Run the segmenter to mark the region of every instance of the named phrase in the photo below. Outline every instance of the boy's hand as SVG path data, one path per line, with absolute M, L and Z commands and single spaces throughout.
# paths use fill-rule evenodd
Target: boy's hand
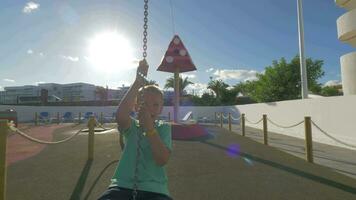
M 144 82 L 144 78 L 139 74 L 144 74 L 142 75 L 147 76 L 148 69 L 149 67 L 146 60 L 144 59 L 139 62 L 139 65 L 137 69 L 136 78 L 136 82 L 140 83 L 138 84 L 143 84 Z
M 144 105 L 142 106 L 140 106 L 138 113 L 138 118 L 140 126 L 142 126 L 144 131 L 152 130 L 154 127 L 154 121 L 150 113 L 145 109 Z

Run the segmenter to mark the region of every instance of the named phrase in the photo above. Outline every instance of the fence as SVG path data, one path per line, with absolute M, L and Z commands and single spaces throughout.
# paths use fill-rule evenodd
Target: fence
M 261 119 L 255 122 L 251 121 L 246 117 L 244 113 L 237 118 L 233 118 L 229 112 L 226 116 L 223 112 L 215 112 L 215 124 L 219 124 L 222 129 L 224 124 L 224 118 L 228 123 L 228 129 L 231 133 L 232 129 L 231 126 L 232 120 L 239 121 L 240 119 L 240 123 L 242 132 L 242 136 L 246 136 L 246 122 L 252 125 L 255 125 L 263 122 L 263 126 L 262 131 L 264 144 L 268 146 L 268 122 L 280 128 L 292 128 L 300 125 L 304 123 L 304 134 L 306 154 L 306 161 L 313 163 L 313 150 L 312 127 L 315 127 L 317 129 L 327 137 L 334 141 L 350 148 L 356 149 L 356 145 L 350 144 L 346 142 L 340 140 L 328 133 L 320 127 L 317 123 L 312 120 L 310 116 L 305 116 L 304 119 L 291 125 L 284 126 L 277 123 L 268 118 L 266 114 L 263 114 Z
M 7 175 L 6 158 L 7 136 L 9 131 L 10 130 L 31 141 L 37 143 L 51 145 L 61 144 L 70 140 L 81 133 L 85 128 L 81 129 L 74 134 L 62 140 L 58 141 L 44 141 L 33 137 L 16 128 L 12 122 L 8 122 L 8 120 L 0 120 L 0 200 L 5 200 L 6 196 L 6 179 Z M 99 127 L 106 131 L 110 129 L 105 128 L 96 120 L 94 116 L 91 116 L 88 121 L 87 125 L 88 129 L 88 160 L 94 160 L 94 137 L 95 127 Z M 57 119 L 59 119 L 59 114 L 57 114 Z

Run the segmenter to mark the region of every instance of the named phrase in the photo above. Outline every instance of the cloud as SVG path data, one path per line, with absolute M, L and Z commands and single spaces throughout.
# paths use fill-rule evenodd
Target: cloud
M 324 85 L 324 87 L 329 86 L 341 85 L 340 84 L 342 83 L 338 80 L 331 80 L 327 81 Z
M 61 54 L 61 58 L 66 59 L 64 60 L 68 60 L 74 62 L 75 62 L 79 61 L 79 57 L 66 56 L 62 55 Z
M 29 14 L 30 13 L 38 9 L 39 9 L 40 5 L 36 3 L 31 1 L 32 2 L 28 2 L 23 9 L 23 13 Z
M 0 87 L 0 91 L 4 91 L 4 89 L 1 85 Z
M 43 52 L 41 52 L 38 54 L 42 57 L 44 57 L 45 56 Z
M 194 74 L 186 74 L 182 73 L 181 75 L 183 79 L 187 77 L 189 78 L 187 79 L 192 79 L 196 78 L 196 75 Z
M 46 82 L 40 81 L 37 82 L 35 82 L 36 85 L 43 84 Z
M 214 68 L 210 68 L 205 71 L 207 72 L 211 72 L 215 69 Z
M 8 78 L 2 80 L 6 82 L 10 82 L 14 83 L 16 81 L 12 79 L 6 79 Z
M 216 70 L 214 73 L 214 74 L 217 78 L 218 79 L 225 80 L 230 79 L 234 79 L 242 81 L 248 81 L 255 80 L 257 79 L 256 75 L 258 72 L 254 70 L 226 70 L 222 69 L 224 70 Z
M 32 49 L 28 49 L 27 52 L 27 54 L 33 54 L 33 50 Z
M 193 83 L 195 84 L 191 84 L 186 87 L 188 88 L 186 88 L 188 93 L 194 93 L 196 95 L 200 96 L 205 92 L 210 91 L 207 89 L 208 85 L 203 83 Z

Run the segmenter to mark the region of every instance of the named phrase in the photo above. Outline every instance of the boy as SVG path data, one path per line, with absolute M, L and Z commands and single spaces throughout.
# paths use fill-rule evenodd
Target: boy
M 117 116 L 117 121 L 120 133 L 123 135 L 124 143 L 124 149 L 118 166 L 112 179 L 112 182 L 109 188 L 98 200 L 126 200 L 130 199 L 143 200 L 172 200 L 169 196 L 167 184 L 167 177 L 165 171 L 164 165 L 168 162 L 172 146 L 171 137 L 171 129 L 170 125 L 160 122 L 156 120 L 163 108 L 163 94 L 157 87 L 152 85 L 139 89 L 144 84 L 144 78 L 138 74 L 146 75 L 148 70 L 148 66 L 145 60 L 139 62 L 136 78 L 133 84 L 118 107 Z M 138 121 L 130 117 L 131 112 L 135 106 L 138 106 Z M 144 92 L 143 100 L 144 104 L 140 105 L 142 101 L 142 92 Z M 139 140 L 139 148 L 136 142 Z M 134 189 L 136 184 L 137 184 L 137 190 Z M 135 101 L 137 96 L 137 105 Z M 137 150 L 139 154 L 137 157 Z

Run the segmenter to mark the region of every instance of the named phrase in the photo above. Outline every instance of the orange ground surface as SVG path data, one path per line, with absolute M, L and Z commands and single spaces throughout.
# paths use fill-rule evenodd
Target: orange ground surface
M 47 145 L 33 142 L 25 138 L 18 134 L 13 133 L 8 137 L 7 141 L 6 164 L 8 166 L 18 161 L 26 159 L 35 155 L 41 152 Z M 30 136 L 40 140 L 48 141 L 52 141 L 53 137 L 53 133 L 56 129 L 67 126 L 59 123 L 59 125 L 55 124 L 56 125 L 40 126 L 36 126 L 38 127 L 33 126 L 19 125 L 18 129 Z

